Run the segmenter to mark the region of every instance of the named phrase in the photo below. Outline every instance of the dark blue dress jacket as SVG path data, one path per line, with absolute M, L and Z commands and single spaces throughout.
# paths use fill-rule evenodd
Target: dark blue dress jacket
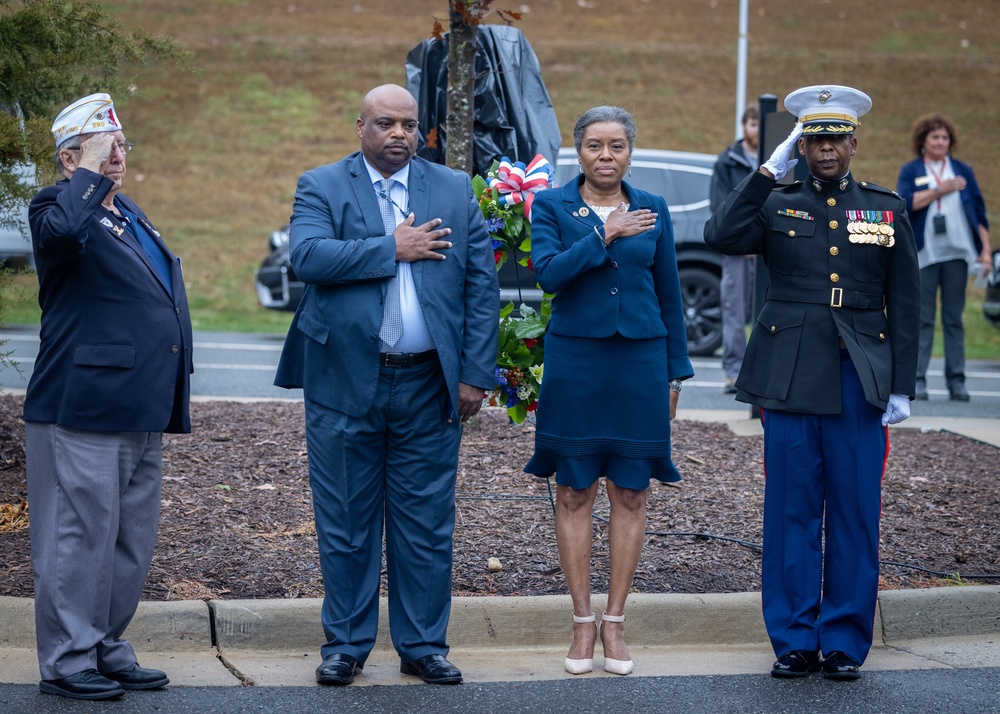
M 180 261 L 168 249 L 139 207 L 120 192 L 114 199 L 116 206 L 137 216 L 167 259 L 170 269 L 171 292 L 130 229 L 100 204 L 114 185 L 109 178 L 81 168 L 71 178 L 40 190 L 28 208 L 39 286 L 39 302 L 41 309 L 40 347 L 25 399 L 24 420 L 103 432 L 190 432 L 188 405 L 192 359 L 192 332 Z

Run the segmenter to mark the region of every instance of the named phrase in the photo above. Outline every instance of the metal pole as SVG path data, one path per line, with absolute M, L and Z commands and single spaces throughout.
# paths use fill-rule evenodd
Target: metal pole
M 734 138 L 740 138 L 742 133 L 741 118 L 744 112 L 746 103 L 747 48 L 748 40 L 748 8 L 749 0 L 740 0 L 739 19 L 737 80 L 736 99 L 736 108 Z

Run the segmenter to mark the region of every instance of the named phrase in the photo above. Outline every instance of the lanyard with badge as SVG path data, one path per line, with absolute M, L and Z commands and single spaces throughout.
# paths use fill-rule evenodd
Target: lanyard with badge
M 936 202 L 937 213 L 932 217 L 934 230 L 935 235 L 941 236 L 947 234 L 946 219 L 945 215 L 941 211 L 941 198 L 939 197 Z M 942 185 L 946 162 L 942 161 L 940 173 L 939 173 L 931 163 L 925 162 L 926 167 L 934 177 L 938 188 Z

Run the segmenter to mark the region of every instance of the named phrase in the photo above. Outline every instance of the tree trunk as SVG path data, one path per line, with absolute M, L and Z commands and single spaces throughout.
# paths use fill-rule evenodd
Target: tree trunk
M 465 0 L 449 0 L 450 20 L 447 109 L 446 126 L 446 166 L 472 174 L 474 170 L 473 133 L 476 50 L 478 42 L 478 29 L 469 24 L 463 16 L 455 10 L 455 5 Z

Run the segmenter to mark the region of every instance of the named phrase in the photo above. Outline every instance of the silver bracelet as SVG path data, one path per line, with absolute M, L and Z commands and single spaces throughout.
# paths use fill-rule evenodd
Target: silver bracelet
M 682 390 L 682 381 L 678 379 L 674 379 L 669 381 L 669 387 L 672 392 L 680 393 Z

